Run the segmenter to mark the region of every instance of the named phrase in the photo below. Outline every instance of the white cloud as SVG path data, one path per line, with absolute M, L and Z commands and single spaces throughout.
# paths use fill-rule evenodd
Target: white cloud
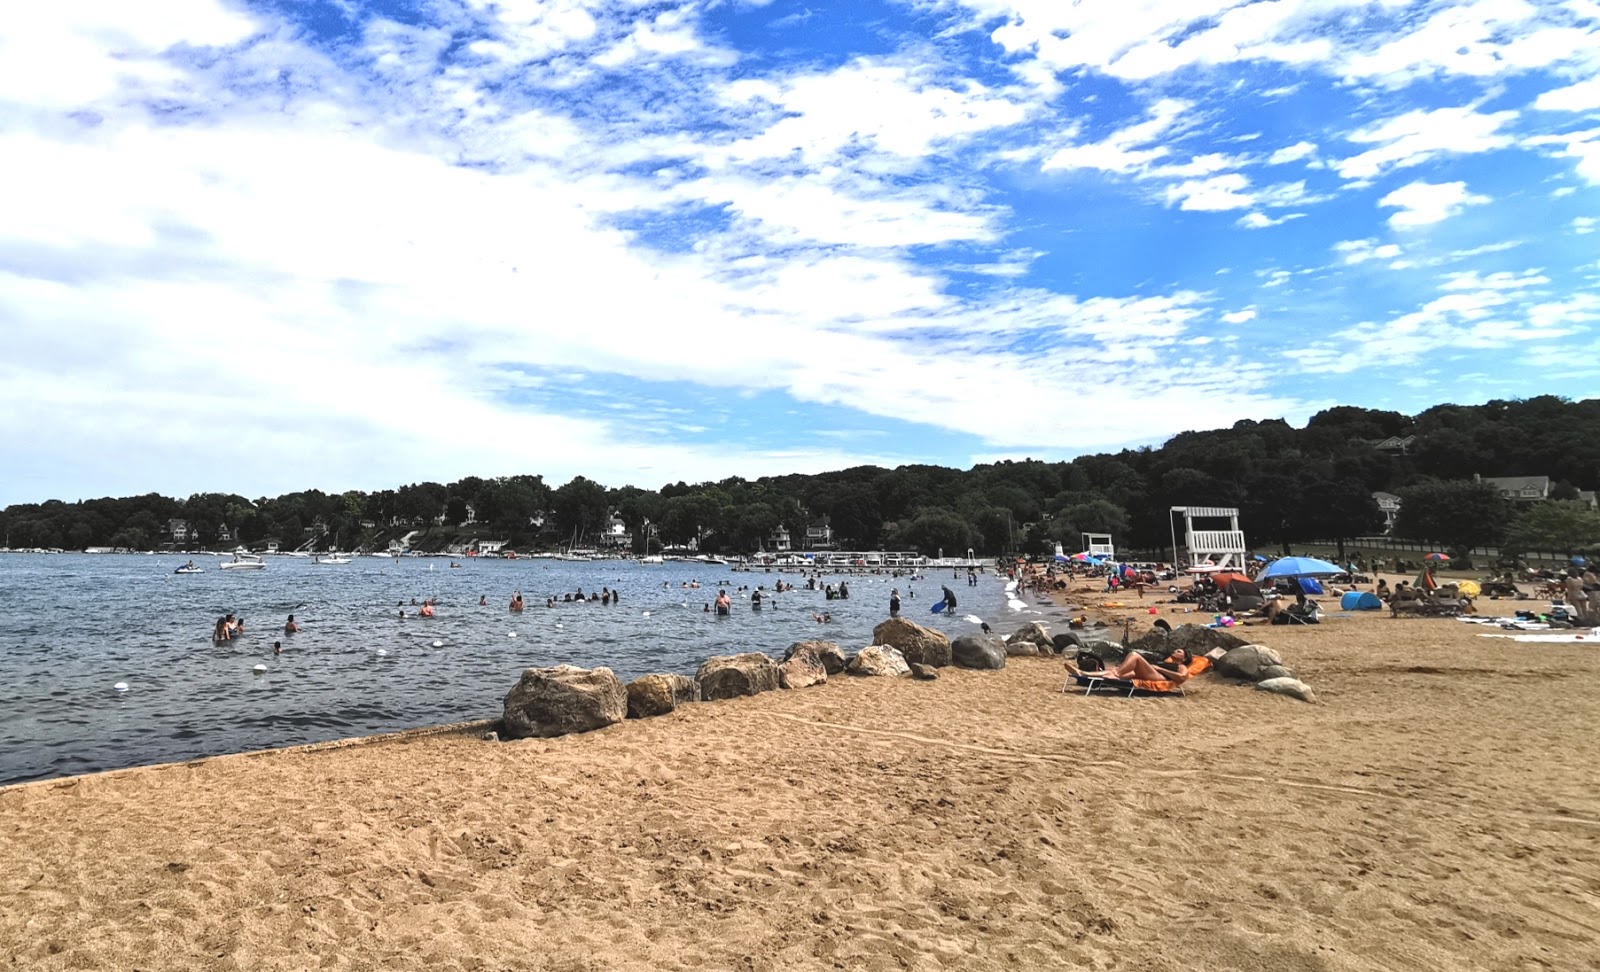
M 1167 188 L 1165 192 L 1167 204 L 1179 203 L 1182 210 L 1208 211 L 1222 211 L 1246 208 L 1255 205 L 1254 197 L 1247 192 L 1249 180 L 1237 172 L 1201 180 L 1189 180 Z
M 1317 151 L 1317 146 L 1312 142 L 1302 141 L 1295 144 L 1276 150 L 1267 160 L 1268 165 L 1281 165 L 1313 157 Z
M 1277 218 L 1272 218 L 1259 211 L 1255 211 L 1247 214 L 1236 221 L 1236 225 L 1249 229 L 1261 229 L 1273 227 L 1297 219 L 1304 218 L 1306 213 L 1289 213 Z
M 1232 324 L 1243 324 L 1256 319 L 1257 315 L 1257 309 L 1252 306 L 1239 311 L 1223 314 L 1221 318 L 1225 323 Z
M 1378 206 L 1398 209 L 1387 221 L 1394 229 L 1408 229 L 1434 224 L 1456 215 L 1468 206 L 1485 204 L 1491 201 L 1489 197 L 1468 192 L 1464 182 L 1433 184 L 1417 181 L 1393 191 L 1379 200 Z
M 1600 185 L 1600 128 L 1596 128 L 1557 135 L 1532 136 L 1523 140 L 1522 144 L 1531 147 L 1562 146 L 1559 150 L 1551 152 L 1555 157 L 1576 159 L 1575 172 L 1591 185 Z
M 1372 260 L 1392 261 L 1401 256 L 1402 250 L 1400 246 L 1392 243 L 1380 244 L 1375 238 L 1337 242 L 1333 247 L 1334 251 L 1341 256 L 1343 263 L 1350 265 L 1356 265 Z
M 1573 219 L 1571 223 L 1574 235 L 1586 235 L 1595 232 L 1597 225 L 1600 221 L 1593 217 L 1584 217 L 1580 216 Z
M 1186 112 L 1192 107 L 1189 103 L 1172 99 L 1163 99 L 1151 107 L 1147 120 L 1120 129 L 1099 142 L 1069 145 L 1056 151 L 1044 160 L 1040 168 L 1045 171 L 1083 169 L 1094 169 L 1115 173 L 1127 173 L 1139 171 L 1171 153 L 1169 146 L 1157 144 L 1157 140 L 1179 126 Z
M 1371 178 L 1389 169 L 1416 166 L 1442 154 L 1475 154 L 1506 147 L 1514 142 L 1512 136 L 1500 131 L 1518 117 L 1514 110 L 1481 115 L 1469 106 L 1411 111 L 1370 128 L 1358 130 L 1347 136 L 1348 140 L 1359 143 L 1376 143 L 1378 147 L 1348 158 L 1334 161 L 1333 166 L 1340 176 L 1349 179 Z
M 1534 107 L 1539 110 L 1576 112 L 1589 111 L 1600 109 L 1600 76 L 1562 88 L 1546 91 L 1535 100 Z
M 1518 290 L 1545 285 L 1551 282 L 1549 278 L 1535 269 L 1518 273 L 1503 271 L 1483 275 L 1476 271 L 1455 272 L 1444 275 L 1444 282 L 1439 286 L 1444 291 L 1463 290 L 1477 291 Z

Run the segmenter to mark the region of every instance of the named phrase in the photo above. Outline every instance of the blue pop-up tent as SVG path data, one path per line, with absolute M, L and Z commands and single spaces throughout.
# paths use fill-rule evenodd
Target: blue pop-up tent
M 1344 594 L 1341 599 L 1341 610 L 1379 610 L 1383 607 L 1381 601 L 1373 592 L 1349 591 Z

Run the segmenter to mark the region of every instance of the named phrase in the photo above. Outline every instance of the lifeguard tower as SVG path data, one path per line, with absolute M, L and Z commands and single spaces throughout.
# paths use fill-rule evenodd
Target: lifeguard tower
M 1112 534 L 1083 533 L 1084 551 L 1095 558 L 1111 561 L 1116 560 Z
M 1242 571 L 1246 565 L 1247 550 L 1243 533 L 1239 525 L 1239 510 L 1234 508 L 1172 506 L 1169 515 L 1169 526 L 1173 527 L 1174 566 L 1184 563 L 1178 551 L 1173 514 L 1181 515 L 1184 523 L 1184 551 L 1192 564 L 1210 561 L 1220 568 L 1234 568 Z M 1205 521 L 1203 529 L 1196 529 L 1196 521 Z M 1227 521 L 1227 529 L 1220 529 L 1221 521 Z

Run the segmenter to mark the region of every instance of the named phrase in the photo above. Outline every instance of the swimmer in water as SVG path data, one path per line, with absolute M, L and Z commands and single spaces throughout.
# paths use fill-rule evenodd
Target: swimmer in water
M 284 629 L 284 635 L 291 635 L 299 631 L 299 627 L 293 614 L 289 614 Z

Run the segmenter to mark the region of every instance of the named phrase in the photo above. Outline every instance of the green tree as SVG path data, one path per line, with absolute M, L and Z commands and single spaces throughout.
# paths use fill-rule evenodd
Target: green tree
M 1401 507 L 1395 521 L 1394 534 L 1403 538 L 1440 544 L 1453 556 L 1461 557 L 1475 547 L 1499 542 L 1512 517 L 1512 506 L 1492 484 L 1471 481 L 1457 480 L 1424 482 L 1398 491 Z
M 1523 554 L 1530 552 L 1558 552 L 1568 555 L 1600 547 L 1600 513 L 1579 502 L 1549 501 L 1534 504 L 1518 515 L 1507 530 L 1504 545 L 1504 552 Z

